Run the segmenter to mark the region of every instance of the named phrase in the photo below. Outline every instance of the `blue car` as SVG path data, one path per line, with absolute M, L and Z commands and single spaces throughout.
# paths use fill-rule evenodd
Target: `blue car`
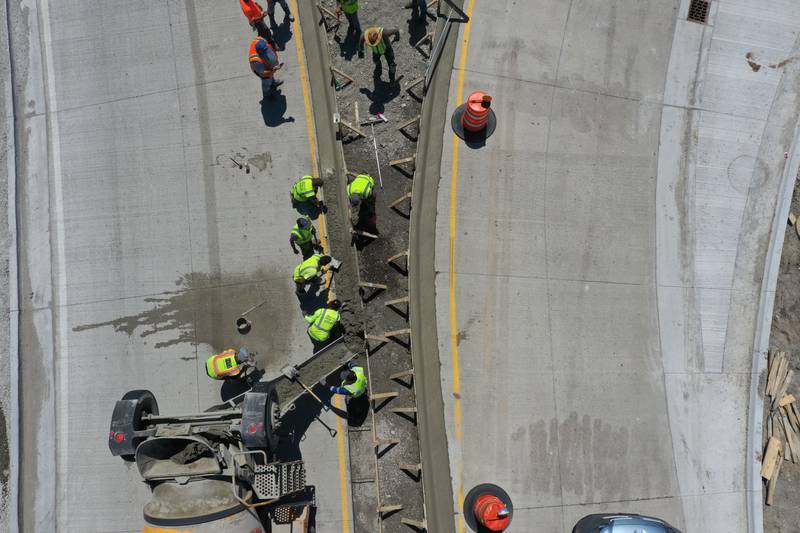
M 574 527 L 572 533 L 681 533 L 679 530 L 662 520 L 655 518 L 633 514 L 592 514 L 581 519 Z

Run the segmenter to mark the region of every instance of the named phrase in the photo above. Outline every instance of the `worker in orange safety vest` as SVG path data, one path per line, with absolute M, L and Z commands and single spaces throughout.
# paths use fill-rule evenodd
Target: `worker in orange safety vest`
M 243 12 L 251 26 L 257 32 L 259 36 L 264 38 L 274 49 L 278 49 L 271 32 L 264 21 L 265 15 L 261 6 L 253 0 L 240 0 L 240 5 Z
M 274 73 L 282 67 L 283 63 L 279 62 L 278 56 L 273 47 L 261 36 L 252 40 L 249 49 L 249 61 L 251 69 L 262 81 L 262 91 L 264 99 L 273 98 L 277 92 L 277 88 L 284 82 L 275 78 Z

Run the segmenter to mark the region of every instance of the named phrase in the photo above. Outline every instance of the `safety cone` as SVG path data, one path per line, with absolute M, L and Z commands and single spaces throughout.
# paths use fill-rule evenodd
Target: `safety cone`
M 458 137 L 468 143 L 480 143 L 493 134 L 496 128 L 496 116 L 491 107 L 492 97 L 484 92 L 476 91 L 469 95 L 466 102 L 458 107 L 453 114 L 451 120 L 451 127 Z
M 464 500 L 463 513 L 464 519 L 472 530 L 479 533 L 490 532 L 501 532 L 506 530 L 509 526 L 513 517 L 513 505 L 507 493 L 497 485 L 491 484 L 481 484 L 471 489 Z

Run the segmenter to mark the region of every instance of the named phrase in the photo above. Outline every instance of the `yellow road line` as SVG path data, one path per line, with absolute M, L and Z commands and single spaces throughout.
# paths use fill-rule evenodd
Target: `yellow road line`
M 449 240 L 449 270 L 450 274 L 449 293 L 449 312 L 451 355 L 454 402 L 454 426 L 455 438 L 459 449 L 461 449 L 462 428 L 462 415 L 458 339 L 458 330 L 456 296 L 456 249 L 458 160 L 460 144 L 460 140 L 454 133 L 452 143 L 451 184 L 449 218 L 450 223 Z M 472 16 L 475 0 L 469 0 L 466 11 L 470 21 L 464 26 L 458 66 L 458 75 L 456 97 L 456 101 L 459 106 L 463 101 L 463 90 Z M 457 493 L 459 512 L 463 507 L 464 496 L 463 475 L 463 466 L 459 457 L 458 472 L 459 485 Z M 463 533 L 465 529 L 465 523 L 460 513 L 458 529 L 459 533 Z
M 316 136 L 311 101 L 309 80 L 300 24 L 297 0 L 291 0 L 291 10 L 294 14 L 295 18 L 293 25 L 299 71 L 306 121 L 312 176 L 319 177 Z M 350 533 L 348 490 L 348 482 L 345 453 L 344 433 L 341 418 L 336 416 L 338 461 L 340 484 L 340 492 L 343 533 Z M 328 251 L 327 233 L 324 213 L 320 214 L 319 221 L 321 243 L 324 249 Z M 336 407 L 340 408 L 341 399 L 337 396 L 335 402 Z M 326 283 L 330 285 L 329 271 L 326 275 Z

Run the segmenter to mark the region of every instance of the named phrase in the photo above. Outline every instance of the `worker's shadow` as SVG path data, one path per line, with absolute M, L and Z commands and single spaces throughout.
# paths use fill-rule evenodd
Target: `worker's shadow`
M 416 18 L 412 15 L 408 20 L 408 44 L 413 47 L 427 34 L 427 17 Z
M 403 76 L 399 76 L 394 83 L 390 83 L 381 79 L 374 78 L 374 89 L 362 88 L 359 91 L 366 96 L 372 102 L 369 108 L 369 113 L 374 114 L 383 113 L 385 109 L 385 104 L 391 101 L 399 95 L 401 88 L 400 81 Z
M 321 213 L 326 213 L 328 209 L 324 206 L 321 208 L 314 205 L 309 202 L 297 202 L 293 200 L 292 204 L 294 208 L 300 215 L 307 216 L 313 220 L 317 220 Z
M 351 61 L 356 54 L 358 49 L 358 39 L 355 33 L 349 33 L 343 39 L 337 35 L 333 38 L 339 44 L 339 53 L 342 58 L 347 61 Z
M 299 302 L 301 310 L 304 315 L 311 314 L 320 308 L 326 306 L 328 295 L 328 289 L 324 287 L 324 282 L 312 285 L 306 293 L 302 294 L 295 293 Z
M 293 35 L 291 28 L 291 24 L 287 18 L 284 18 L 280 25 L 271 27 L 273 39 L 281 50 L 285 49 L 286 44 L 290 41 Z
M 299 444 L 304 440 L 309 427 L 319 416 L 323 407 L 310 394 L 306 393 L 294 402 L 294 408 L 288 415 L 282 418 L 278 447 L 276 451 L 278 457 L 284 461 L 302 460 L 302 455 Z M 321 392 L 322 387 L 316 387 L 315 392 Z M 313 384 L 307 384 L 314 389 Z M 326 400 L 321 396 L 324 402 Z
M 275 127 L 288 122 L 294 122 L 295 120 L 293 116 L 284 117 L 287 107 L 287 101 L 285 96 L 279 91 L 274 97 L 262 99 L 261 107 L 261 111 L 264 122 L 267 127 Z
M 251 375 L 241 379 L 226 379 L 223 383 L 220 389 L 220 395 L 222 402 L 226 402 L 250 390 L 254 384 L 258 382 L 265 374 L 264 369 L 257 369 Z

